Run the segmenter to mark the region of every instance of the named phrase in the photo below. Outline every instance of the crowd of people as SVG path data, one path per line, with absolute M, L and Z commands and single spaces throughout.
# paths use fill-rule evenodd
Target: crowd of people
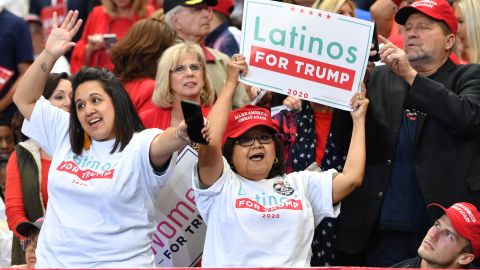
M 244 1 L 222 0 L 133 0 L 63 1 L 31 0 L 28 8 L 19 2 L 1 0 L 0 8 L 0 267 L 24 268 L 154 268 L 156 263 L 151 249 L 158 195 L 177 171 L 177 155 L 188 146 L 199 152 L 191 173 L 191 186 L 195 194 L 195 204 L 207 228 L 200 267 L 269 267 L 356 266 L 404 268 L 476 268 L 480 263 L 480 30 L 476 16 L 480 11 L 478 0 L 292 0 L 283 2 L 376 21 L 380 50 L 370 50 L 370 56 L 379 55 L 379 62 L 369 62 L 363 83 L 351 100 L 351 111 L 340 110 L 295 97 L 272 93 L 238 82 L 240 76 L 249 76 L 248 56 L 240 54 L 241 19 L 237 18 Z M 198 104 L 204 118 L 201 135 L 208 144 L 194 143 L 180 103 L 185 100 Z M 54 13 L 46 26 L 43 9 L 53 7 L 65 7 L 65 14 Z M 273 116 L 271 109 L 280 105 L 285 109 Z

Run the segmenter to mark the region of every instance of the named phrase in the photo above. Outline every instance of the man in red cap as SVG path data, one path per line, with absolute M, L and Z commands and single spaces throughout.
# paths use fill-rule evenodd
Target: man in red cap
M 362 188 L 356 190 L 342 202 L 342 212 L 337 219 L 337 237 L 336 244 L 338 264 L 347 265 L 389 266 L 417 255 L 416 251 L 429 227 L 430 221 L 425 208 L 431 202 L 438 202 L 445 206 L 464 200 L 480 207 L 480 65 L 455 65 L 449 57 L 455 43 L 458 25 L 453 9 L 446 0 L 418 0 L 400 9 L 395 16 L 396 22 L 405 26 L 405 46 L 403 50 L 383 38 L 384 45 L 380 50 L 381 61 L 386 65 L 374 67 L 367 84 L 367 95 L 370 100 L 366 131 L 367 157 L 365 176 Z M 337 121 L 348 123 L 348 116 L 341 112 L 334 112 L 331 126 L 342 127 Z M 335 145 L 349 145 L 338 136 Z M 337 134 L 349 134 L 344 130 L 331 130 Z
M 443 269 L 453 269 L 470 268 L 470 263 L 475 259 L 480 258 L 480 214 L 476 207 L 470 203 L 460 202 L 453 205 L 447 209 L 438 204 L 433 204 L 429 205 L 430 208 L 434 207 L 442 210 L 444 214 L 438 219 L 434 223 L 427 233 L 418 250 L 419 256 L 409 259 L 392 266 L 392 268 L 420 268 Z

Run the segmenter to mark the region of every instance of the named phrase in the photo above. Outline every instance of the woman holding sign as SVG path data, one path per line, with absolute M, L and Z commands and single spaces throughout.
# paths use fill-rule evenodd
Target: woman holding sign
M 163 133 L 157 129 L 144 129 L 130 98 L 119 81 L 107 69 L 86 68 L 77 73 L 72 80 L 73 88 L 73 97 L 70 107 L 70 114 L 53 106 L 41 96 L 46 79 L 55 61 L 75 44 L 71 40 L 80 27 L 81 20 L 76 21 L 79 13 L 70 11 L 59 29 L 55 23 L 44 50 L 27 71 L 19 84 L 14 96 L 15 104 L 28 121 L 24 122 L 22 131 L 40 145 L 52 158 L 48 182 L 49 201 L 36 252 L 37 268 L 154 268 L 154 256 L 151 250 L 152 234 L 155 229 L 153 217 L 155 213 L 154 205 L 158 193 L 168 180 L 174 167 L 178 151 L 186 145 L 187 126 L 183 121 L 175 128 L 166 129 Z
M 230 112 L 234 90 L 238 83 L 238 72 L 247 73 L 247 66 L 244 57 L 237 55 L 228 65 L 227 80 L 219 98 L 208 117 L 211 128 L 212 137 L 209 145 L 199 147 L 199 160 L 195 170 L 193 182 L 196 204 L 207 226 L 207 231 L 202 262 L 203 267 L 309 267 L 311 252 L 310 246 L 315 226 L 324 218 L 338 215 L 339 211 L 338 203 L 362 183 L 365 160 L 365 117 L 368 101 L 363 94 L 356 94 L 352 100 L 352 117 L 354 126 L 348 158 L 343 173 L 338 173 L 334 170 L 323 172 L 304 171 L 287 174 L 283 173 L 283 152 L 276 136 L 277 129 L 273 123 L 268 110 L 249 105 Z

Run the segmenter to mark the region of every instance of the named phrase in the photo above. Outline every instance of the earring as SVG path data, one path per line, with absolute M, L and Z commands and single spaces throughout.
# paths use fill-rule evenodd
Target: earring
M 84 133 L 84 142 L 83 147 L 85 150 L 89 150 L 91 145 L 91 139 L 89 135 L 85 132 Z
M 275 157 L 274 162 L 274 164 L 277 164 L 279 160 L 277 159 L 279 158 Z

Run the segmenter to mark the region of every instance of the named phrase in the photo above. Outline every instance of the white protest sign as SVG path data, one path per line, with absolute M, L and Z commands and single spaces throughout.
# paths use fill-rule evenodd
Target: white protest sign
M 199 214 L 194 201 L 194 192 L 191 186 L 192 180 L 193 165 L 198 160 L 196 151 L 187 146 L 179 154 L 174 172 L 167 185 L 159 192 L 155 206 L 159 213 L 156 218 L 156 229 L 153 235 L 153 241 L 151 249 L 155 256 L 155 264 L 159 267 L 188 267 L 195 266 L 201 257 L 203 250 L 206 230 L 206 226 Z
M 246 77 L 242 77 L 241 81 L 246 84 L 297 97 L 345 110 L 351 110 L 349 103 L 352 96 L 360 90 L 361 83 L 366 69 L 373 32 L 373 22 L 362 20 L 320 10 L 301 6 L 266 0 L 245 0 L 243 18 L 241 52 L 247 59 L 249 66 L 249 72 Z

